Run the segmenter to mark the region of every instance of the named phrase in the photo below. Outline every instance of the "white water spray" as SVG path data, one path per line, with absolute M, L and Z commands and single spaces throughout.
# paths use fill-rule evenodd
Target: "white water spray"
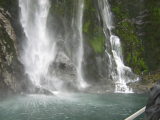
M 122 52 L 121 47 L 121 43 L 119 38 L 112 33 L 112 29 L 114 28 L 112 21 L 112 14 L 110 8 L 110 4 L 109 6 L 108 0 L 99 0 L 99 2 L 98 2 L 100 10 L 104 25 L 102 26 L 104 27 L 103 29 L 107 39 L 108 37 L 108 30 L 109 32 L 109 40 L 111 40 L 107 43 L 110 43 L 105 45 L 108 46 L 110 45 L 109 49 L 110 47 L 111 49 L 111 53 L 107 52 L 110 50 L 106 50 L 106 52 L 108 56 L 110 62 L 109 65 L 110 66 L 109 69 L 115 67 L 116 67 L 116 72 L 118 73 L 112 73 L 115 72 L 111 70 L 110 73 L 112 77 L 112 78 L 115 82 L 115 92 L 126 93 L 132 93 L 132 90 L 127 86 L 127 82 L 130 82 L 131 80 L 131 78 L 125 74 L 127 73 L 125 72 L 132 72 L 130 68 L 124 65 L 123 60 Z M 116 66 L 113 65 L 113 60 L 116 64 Z
M 49 81 L 50 77 L 48 76 L 48 72 L 50 64 L 54 61 L 56 53 L 56 49 L 54 40 L 52 38 L 52 42 L 49 38 L 47 34 L 47 19 L 49 11 L 50 5 L 50 4 L 49 0 L 19 0 L 19 4 L 21 11 L 21 22 L 26 38 L 23 48 L 24 49 L 21 55 L 21 60 L 24 65 L 26 74 L 27 74 L 34 85 L 40 88 L 44 88 L 47 89 L 46 86 L 50 84 Z

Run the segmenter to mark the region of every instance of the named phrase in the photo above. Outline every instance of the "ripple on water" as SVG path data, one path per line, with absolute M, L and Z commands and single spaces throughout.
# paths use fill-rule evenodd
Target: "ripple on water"
M 121 94 L 76 94 L 68 95 L 64 94 L 60 94 L 56 96 L 35 95 L 17 96 L 15 96 L 7 99 L 0 102 L 0 120 L 105 120 L 122 120 L 145 105 L 146 97 L 145 95 L 127 94 L 129 95 Z

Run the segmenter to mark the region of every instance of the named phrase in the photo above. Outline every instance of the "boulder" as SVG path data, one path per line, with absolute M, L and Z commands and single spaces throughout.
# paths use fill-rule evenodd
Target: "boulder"
M 159 120 L 160 118 L 160 81 L 158 81 L 156 85 L 150 89 L 148 102 L 146 107 L 145 114 L 145 120 Z
M 59 83 L 60 83 L 61 91 L 62 89 L 66 90 L 66 89 L 68 90 L 75 91 L 77 87 L 76 88 L 77 82 L 77 72 L 76 67 L 72 61 L 64 52 L 60 51 L 59 51 L 56 56 L 54 63 L 50 66 L 50 76 L 54 77 L 56 77 L 54 78 L 58 80 L 54 82 Z M 56 89 L 56 86 L 55 87 Z

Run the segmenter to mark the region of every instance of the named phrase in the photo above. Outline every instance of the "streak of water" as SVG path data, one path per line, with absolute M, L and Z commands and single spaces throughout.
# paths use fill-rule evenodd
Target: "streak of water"
M 79 46 L 77 54 L 77 79 L 79 83 L 80 86 L 78 87 L 81 89 L 83 89 L 87 87 L 88 85 L 85 81 L 84 79 L 82 67 L 84 54 L 83 39 L 83 34 L 82 30 L 83 22 L 83 16 L 84 4 L 84 0 L 78 0 L 78 6 L 77 10 L 76 23 L 78 31 L 78 36 L 79 36 L 78 38 L 79 42 Z
M 104 25 L 103 24 L 104 33 L 106 37 L 106 39 L 109 38 L 109 41 L 106 42 L 106 52 L 109 60 L 108 71 L 110 71 L 110 73 L 109 73 L 112 77 L 112 78 L 115 82 L 115 92 L 130 93 L 132 93 L 132 89 L 131 89 L 127 86 L 127 82 L 129 82 L 137 80 L 137 78 L 133 79 L 132 79 L 134 75 L 132 72 L 132 70 L 128 67 L 124 65 L 122 52 L 121 48 L 121 44 L 120 40 L 117 36 L 112 33 L 112 31 L 114 28 L 113 24 L 112 15 L 110 8 L 110 6 L 108 0 L 99 0 L 98 2 L 100 10 Z M 116 73 L 113 68 L 117 69 L 116 70 Z M 131 74 L 129 75 L 125 74 L 127 73 Z M 113 64 L 115 61 L 115 65 Z M 112 52 L 109 52 L 110 51 Z

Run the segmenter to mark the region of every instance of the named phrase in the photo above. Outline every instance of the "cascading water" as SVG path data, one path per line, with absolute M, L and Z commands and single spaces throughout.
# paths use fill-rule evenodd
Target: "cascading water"
M 25 43 L 23 47 L 23 51 L 21 55 L 21 60 L 24 65 L 26 74 L 27 74 L 34 85 L 40 88 L 48 89 L 49 90 L 50 79 L 51 79 L 49 75 L 48 74 L 49 67 L 52 62 L 54 61 L 56 53 L 56 49 L 54 40 L 51 41 L 49 37 L 48 37 L 46 25 L 47 25 L 47 19 L 49 11 L 50 5 L 50 4 L 49 0 L 19 0 L 19 4 L 21 11 L 21 22 L 26 38 Z
M 21 55 L 21 60 L 24 65 L 27 74 L 34 85 L 40 88 L 45 89 L 52 91 L 57 90 L 63 83 L 65 84 L 64 80 L 59 80 L 57 77 L 50 73 L 50 67 L 53 63 L 57 54 L 56 43 L 56 38 L 52 37 L 51 40 L 47 31 L 47 20 L 49 12 L 50 4 L 50 0 L 19 0 L 19 5 L 21 9 L 21 22 L 24 32 L 26 36 L 25 43 L 23 47 L 23 51 Z M 131 82 L 131 78 L 129 75 L 131 73 L 133 74 L 130 68 L 124 65 L 121 47 L 120 39 L 112 33 L 114 27 L 112 21 L 111 12 L 109 4 L 107 0 L 98 0 L 99 7 L 104 24 L 103 29 L 106 36 L 110 40 L 106 40 L 106 54 L 109 60 L 108 67 L 108 71 L 112 78 L 115 82 L 115 92 L 125 92 L 123 93 L 133 92 L 127 86 L 127 82 Z M 74 55 L 73 62 L 75 63 L 77 74 L 77 80 L 78 84 L 77 87 L 81 90 L 89 86 L 84 79 L 83 72 L 82 68 L 83 64 L 84 49 L 83 42 L 83 31 L 82 33 L 83 20 L 84 0 L 76 0 L 76 10 L 75 8 L 76 14 L 72 19 L 73 39 L 75 43 L 77 43 L 76 51 Z
M 82 67 L 83 59 L 84 52 L 83 43 L 83 35 L 82 31 L 83 19 L 83 14 L 84 4 L 84 0 L 78 0 L 78 5 L 76 19 L 76 27 L 78 31 L 77 35 L 80 37 L 77 37 L 77 38 L 79 42 L 79 46 L 77 54 L 77 79 L 80 86 L 80 90 L 81 88 L 85 88 L 89 85 L 85 82 L 83 75 Z
M 103 21 L 103 27 L 104 33 L 107 39 L 108 37 L 109 39 L 110 40 L 106 42 L 106 53 L 109 59 L 109 69 L 116 67 L 116 74 L 114 70 L 108 70 L 110 71 L 109 75 L 110 74 L 112 78 L 115 82 L 115 92 L 128 93 L 132 93 L 132 90 L 127 86 L 127 82 L 131 82 L 131 77 L 126 74 L 129 73 L 133 74 L 130 68 L 124 65 L 123 60 L 122 52 L 121 47 L 120 39 L 112 33 L 113 28 L 114 28 L 112 20 L 112 14 L 110 8 L 110 6 L 108 0 L 99 0 L 98 2 L 100 11 Z M 114 64 L 115 62 L 115 66 Z

